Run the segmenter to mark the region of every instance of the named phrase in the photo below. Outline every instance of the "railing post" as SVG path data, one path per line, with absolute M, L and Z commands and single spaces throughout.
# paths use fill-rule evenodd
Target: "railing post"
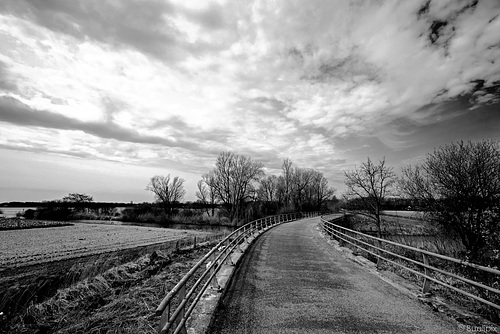
M 217 255 L 215 251 L 212 255 L 212 259 L 211 263 L 213 264 L 211 271 L 211 274 L 215 274 L 212 279 L 210 284 L 212 289 L 217 290 L 221 289 L 220 288 L 220 285 L 218 284 L 217 275 L 216 273 L 218 264 L 217 265 L 216 259 Z
M 425 276 L 424 278 L 422 290 L 422 294 L 428 294 L 430 290 L 430 280 L 428 280 Z M 426 266 L 427 265 L 429 264 L 426 255 L 423 253 L 422 252 L 423 262 Z M 430 272 L 427 267 L 424 267 L 424 274 L 427 276 L 431 275 L 430 274 Z
M 382 261 L 381 255 L 381 251 L 379 250 L 377 250 L 377 254 L 379 255 L 377 258 L 376 268 L 378 271 L 381 267 Z M 382 246 L 380 241 L 377 241 L 378 247 L 381 248 L 381 246 Z
M 181 311 L 176 319 L 177 321 L 174 320 L 174 324 L 175 322 L 177 327 L 182 320 L 183 320 L 185 312 L 185 307 L 182 307 Z M 181 302 L 185 299 L 186 295 L 186 289 L 185 285 L 183 285 L 180 290 L 179 293 L 179 295 Z M 185 326 L 182 326 L 180 333 L 184 334 L 188 334 L 187 333 Z
M 161 333 L 161 331 L 165 325 L 168 321 L 170 317 L 170 306 L 171 306 L 170 302 L 169 302 L 166 307 L 166 309 L 162 312 L 160 320 L 159 325 L 158 333 Z

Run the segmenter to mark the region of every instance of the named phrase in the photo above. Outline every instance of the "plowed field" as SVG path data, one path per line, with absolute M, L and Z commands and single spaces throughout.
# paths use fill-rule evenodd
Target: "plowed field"
M 161 249 L 167 252 L 193 244 L 196 235 L 196 243 L 212 241 L 223 236 L 201 231 L 170 229 L 150 227 L 78 223 L 70 226 L 51 227 L 0 231 L 0 311 L 9 317 L 20 312 L 31 303 L 38 303 L 55 294 L 58 289 L 66 287 L 83 279 L 97 275 L 104 271 Z M 0 318 L 0 332 L 2 332 L 2 318 Z
M 206 232 L 177 230 L 173 229 L 154 228 L 137 226 L 121 226 L 94 224 L 76 224 L 70 226 L 36 229 L 0 231 L 0 269 L 8 267 L 42 263 L 101 253 L 168 241 L 183 238 L 189 236 L 206 235 Z

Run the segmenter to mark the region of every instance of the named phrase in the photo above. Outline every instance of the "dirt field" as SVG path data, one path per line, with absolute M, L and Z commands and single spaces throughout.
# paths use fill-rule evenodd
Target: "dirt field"
M 215 234 L 201 231 L 170 229 L 149 227 L 78 223 L 68 226 L 0 231 L 0 311 L 9 317 L 20 312 L 28 305 L 40 302 L 53 295 L 61 288 L 67 287 L 86 278 L 92 277 L 112 268 L 159 250 L 170 251 L 192 245 L 196 236 L 196 244 L 220 238 L 223 234 Z
M 134 226 L 121 226 L 94 224 L 76 224 L 72 226 L 36 229 L 0 231 L 0 270 L 7 267 L 28 265 L 60 260 L 129 248 L 183 238 L 188 236 L 207 235 L 207 232 L 192 231 Z

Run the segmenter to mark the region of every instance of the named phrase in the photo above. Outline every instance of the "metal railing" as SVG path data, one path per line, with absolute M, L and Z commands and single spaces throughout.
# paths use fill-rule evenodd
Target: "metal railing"
M 155 312 L 157 316 L 161 316 L 159 324 L 159 333 L 186 333 L 186 323 L 194 309 L 208 287 L 218 290 L 220 288 L 217 279 L 217 275 L 223 263 L 233 265 L 231 255 L 234 252 L 240 250 L 242 244 L 252 237 L 256 237 L 273 226 L 303 218 L 309 217 L 320 216 L 319 212 L 290 213 L 267 217 L 253 221 L 239 228 L 230 234 L 215 246 L 197 263 L 188 272 L 166 296 L 161 302 Z
M 441 274 L 458 280 L 469 285 L 497 294 L 500 298 L 500 290 L 484 284 L 430 265 L 429 260 L 431 258 L 443 260 L 451 262 L 486 273 L 494 275 L 498 278 L 497 282 L 500 282 L 500 271 L 495 269 L 479 265 L 421 249 L 379 238 L 341 226 L 336 223 L 343 219 L 344 215 L 330 215 L 321 217 L 321 225 L 324 231 L 328 234 L 366 252 L 382 260 L 389 262 L 423 278 L 422 294 L 426 294 L 430 292 L 430 283 L 433 282 L 462 294 L 496 309 L 500 310 L 500 305 L 470 293 L 452 285 L 430 276 L 432 272 L 437 272 Z M 421 254 L 422 258 L 422 262 L 407 257 L 384 248 L 384 245 L 389 245 Z M 393 257 L 418 266 L 417 267 L 423 268 L 423 272 L 411 268 L 403 263 L 389 259 L 387 254 Z M 377 243 L 377 247 L 365 241 L 372 241 Z

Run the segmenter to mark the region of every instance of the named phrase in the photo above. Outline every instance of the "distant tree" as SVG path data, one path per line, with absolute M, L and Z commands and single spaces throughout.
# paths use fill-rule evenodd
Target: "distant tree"
M 499 235 L 500 227 L 500 147 L 498 142 L 484 140 L 479 142 L 458 142 L 435 149 L 432 153 L 428 154 L 426 160 L 420 165 L 404 167 L 403 176 L 399 181 L 402 192 L 426 211 L 430 218 L 458 235 L 467 250 L 470 257 L 477 259 L 486 253 L 485 249 L 495 247 L 496 251 L 500 251 Z
M 312 181 L 313 177 L 313 169 L 297 168 L 293 168 L 292 185 L 292 196 L 295 210 L 302 210 L 304 205 L 307 201 L 307 189 Z
M 68 196 L 63 197 L 62 201 L 64 202 L 77 203 L 88 203 L 93 202 L 93 197 L 89 195 L 85 194 L 73 193 L 69 193 Z
M 207 186 L 203 180 L 199 180 L 197 183 L 197 187 L 198 189 L 195 195 L 201 203 L 205 205 L 205 210 L 207 214 L 209 214 L 208 201 L 208 196 L 209 198 Z
M 324 204 L 333 194 L 336 190 L 328 186 L 328 181 L 321 172 L 308 168 L 293 167 L 292 161 L 288 158 L 283 160 L 282 169 L 283 174 L 277 177 L 276 176 L 263 179 L 260 188 L 260 198 L 264 196 L 264 200 L 269 200 L 271 193 L 274 202 L 275 200 L 282 211 L 297 210 L 320 210 Z
M 282 183 L 283 199 L 285 206 L 288 206 L 292 204 L 292 193 L 293 171 L 292 162 L 289 158 L 285 158 L 282 165 L 283 174 L 282 179 Z
M 86 211 L 88 208 L 89 203 L 93 203 L 93 197 L 89 195 L 85 194 L 75 193 L 69 193 L 68 196 L 63 197 L 62 202 L 65 203 L 70 203 L 69 207 L 71 207 L 77 212 Z
M 270 175 L 261 179 L 259 185 L 257 192 L 258 199 L 262 202 L 266 210 L 273 214 L 276 214 L 280 204 L 279 192 L 280 190 L 279 186 L 280 178 L 275 175 Z
M 214 169 L 207 175 L 210 175 L 210 186 L 214 189 L 216 197 L 223 205 L 227 211 L 231 221 L 236 218 L 241 218 L 243 215 L 246 201 L 254 198 L 255 190 L 255 184 L 264 174 L 261 163 L 255 162 L 249 157 L 228 152 L 222 152 L 218 157 Z
M 347 187 L 346 198 L 357 198 L 362 205 L 362 209 L 361 213 L 373 219 L 377 229 L 378 236 L 381 237 L 381 215 L 382 205 L 385 199 L 395 182 L 396 178 L 393 168 L 386 165 L 385 158 L 375 165 L 369 158 L 359 167 L 355 167 L 354 170 L 344 172 L 345 178 L 345 183 Z
M 164 211 L 167 215 L 171 215 L 172 211 L 172 205 L 182 200 L 185 194 L 183 184 L 185 180 L 176 176 L 172 180 L 170 174 L 166 176 L 157 175 L 151 178 L 149 183 L 145 189 L 154 193 L 156 201 L 162 205 Z
M 213 174 L 209 173 L 202 176 L 202 180 L 199 180 L 197 184 L 198 191 L 196 192 L 196 196 L 199 200 L 199 201 L 205 205 L 206 214 L 210 214 L 209 208 L 210 208 L 212 218 L 215 214 L 215 207 L 217 203 L 216 190 L 214 185 Z
M 315 206 L 316 210 L 321 210 L 326 201 L 330 200 L 333 196 L 336 191 L 336 189 L 328 186 L 328 181 L 320 171 L 314 171 L 310 188 L 311 195 L 314 202 L 310 203 Z
M 278 177 L 275 175 L 269 175 L 269 176 L 262 178 L 260 181 L 258 192 L 259 199 L 266 202 L 272 202 L 270 203 L 277 201 L 278 183 Z

